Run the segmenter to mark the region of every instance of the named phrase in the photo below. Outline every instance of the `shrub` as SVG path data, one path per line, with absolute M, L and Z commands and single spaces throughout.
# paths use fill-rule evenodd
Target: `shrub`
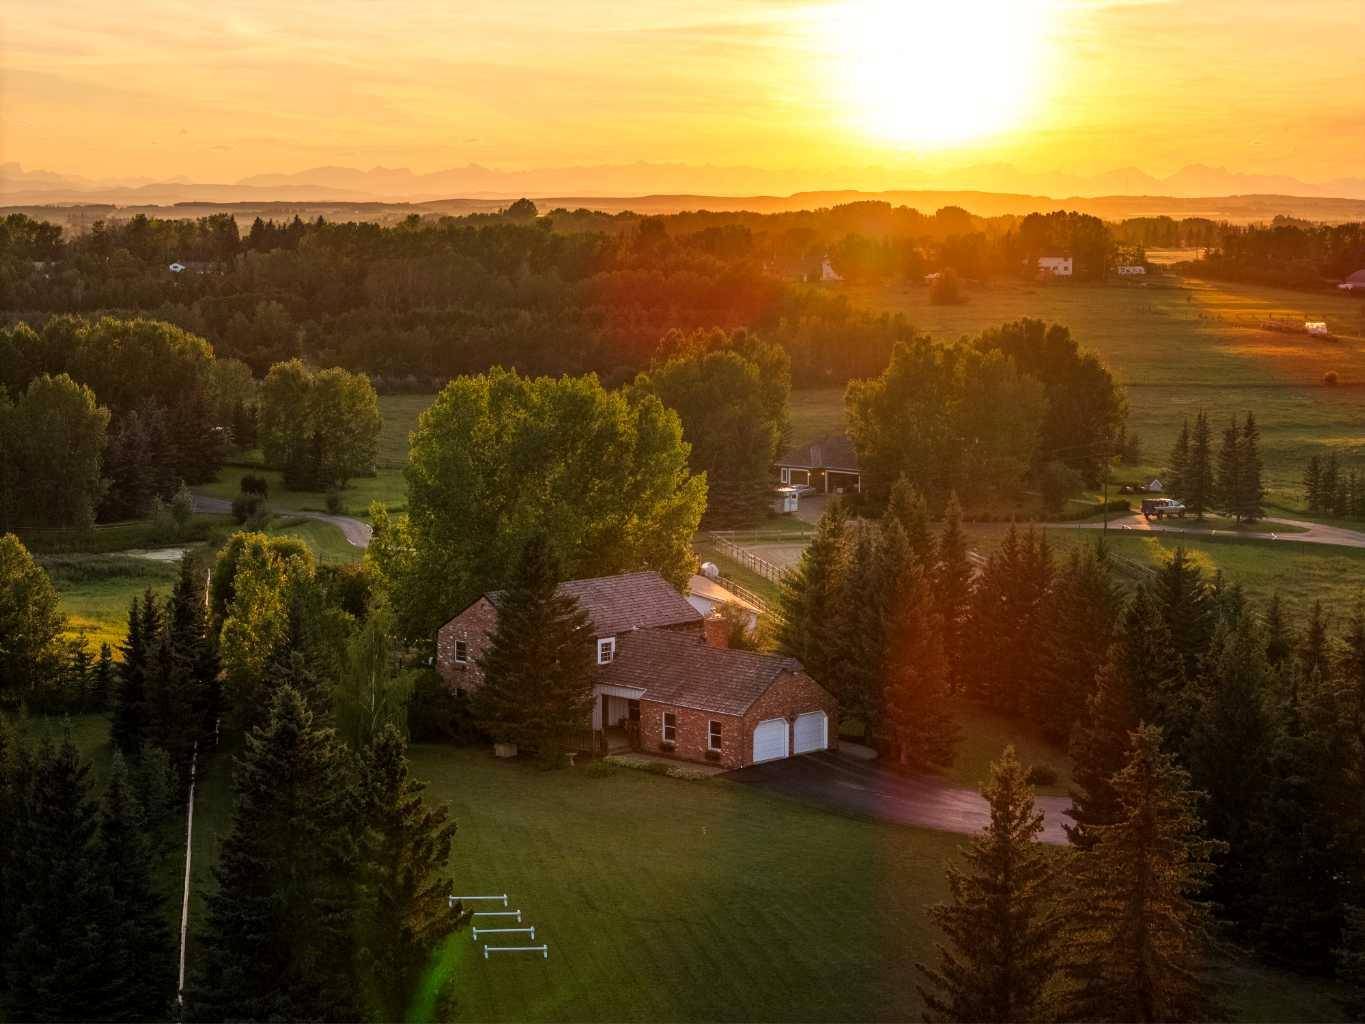
M 1025 780 L 1029 785 L 1037 787 L 1052 786 L 1056 785 L 1060 779 L 1058 773 L 1053 767 L 1046 763 L 1041 763 L 1030 767 Z
M 246 474 L 240 480 L 239 487 L 242 494 L 253 495 L 263 498 L 268 497 L 268 482 L 265 478 L 252 474 Z
M 325 501 L 325 505 L 327 512 L 334 515 L 341 514 L 344 510 L 341 493 L 339 489 L 332 487 L 327 490 Z
M 949 268 L 940 273 L 930 286 L 929 297 L 931 304 L 938 305 L 952 305 L 965 303 L 966 299 L 956 274 Z
M 425 669 L 417 675 L 409 701 L 407 714 L 409 735 L 414 742 L 445 742 L 460 745 L 469 745 L 483 740 L 469 710 L 468 698 L 457 693 L 435 670 Z
M 170 506 L 158 496 L 153 496 L 151 507 L 152 537 L 156 542 L 165 542 L 175 540 L 179 534 L 179 526 Z
M 193 515 L 194 507 L 194 498 L 183 480 L 170 503 L 169 512 L 175 523 L 178 533 L 183 533 L 189 525 Z
M 244 493 L 237 496 L 232 503 L 232 514 L 236 522 L 240 525 L 244 524 L 255 516 L 264 506 L 264 499 L 257 495 Z
M 1336 370 L 1330 370 L 1325 373 L 1323 377 L 1323 382 L 1324 386 L 1333 387 L 1339 384 L 1339 376 Z

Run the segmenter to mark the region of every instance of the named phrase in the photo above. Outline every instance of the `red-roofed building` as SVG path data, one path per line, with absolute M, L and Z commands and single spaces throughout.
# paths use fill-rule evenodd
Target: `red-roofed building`
M 837 702 L 805 672 L 799 661 L 781 656 L 718 647 L 707 643 L 701 614 L 658 573 L 643 572 L 561 583 L 561 591 L 573 594 L 591 618 L 595 670 L 593 720 L 584 723 L 595 752 L 632 749 L 734 768 L 835 746 L 837 738 Z M 483 595 L 440 628 L 437 637 L 437 669 L 451 686 L 471 691 L 483 683 L 478 661 L 496 627 L 498 591 Z

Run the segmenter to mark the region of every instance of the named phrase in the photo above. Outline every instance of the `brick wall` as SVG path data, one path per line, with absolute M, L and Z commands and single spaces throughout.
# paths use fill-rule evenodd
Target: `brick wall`
M 752 761 L 752 733 L 760 721 L 785 717 L 791 729 L 797 715 L 823 709 L 828 717 L 828 739 L 831 750 L 838 745 L 838 707 L 833 697 L 806 674 L 783 673 L 743 716 L 722 715 L 645 700 L 641 701 L 641 746 L 644 751 L 692 761 L 718 764 L 728 769 L 743 767 Z M 677 715 L 677 737 L 674 751 L 662 749 L 662 716 L 666 710 Z M 709 761 L 706 756 L 710 721 L 720 721 L 722 728 L 722 747 L 719 761 Z M 794 737 L 789 733 L 789 750 L 794 746 Z
M 482 674 L 475 661 L 486 650 L 497 621 L 497 609 L 484 597 L 480 597 L 477 601 L 438 630 L 436 644 L 436 669 L 450 686 L 471 691 L 482 684 Z M 467 643 L 469 660 L 465 665 L 455 661 L 456 640 L 463 640 Z

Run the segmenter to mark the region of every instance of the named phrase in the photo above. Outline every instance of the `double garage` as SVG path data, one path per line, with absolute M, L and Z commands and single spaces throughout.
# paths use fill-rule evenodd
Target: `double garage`
M 759 763 L 827 749 L 829 744 L 829 720 L 825 711 L 819 710 L 798 715 L 794 720 L 775 718 L 759 722 L 753 730 L 751 763 Z

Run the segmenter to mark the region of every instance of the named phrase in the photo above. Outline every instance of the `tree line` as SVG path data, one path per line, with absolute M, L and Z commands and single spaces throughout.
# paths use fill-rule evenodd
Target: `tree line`
M 1348 470 L 1342 467 L 1338 454 L 1333 450 L 1325 456 L 1313 455 L 1306 465 L 1302 484 L 1305 504 L 1310 513 L 1348 519 L 1365 519 L 1365 476 L 1353 468 Z
M 1206 413 L 1200 409 L 1192 427 L 1187 418 L 1171 451 L 1164 490 L 1182 499 L 1187 511 L 1202 519 L 1210 512 L 1218 512 L 1239 522 L 1254 522 L 1264 517 L 1265 493 L 1260 452 L 1260 432 L 1253 413 L 1248 411 L 1240 422 L 1235 415 L 1224 432 L 1216 454 L 1213 448 L 1212 429 Z
M 1325 282 L 1334 283 L 1365 268 L 1365 223 L 1318 224 L 1278 215 L 1270 225 L 1225 226 L 1219 241 L 1194 266 L 1198 273 L 1207 276 L 1294 287 L 1321 287 Z

